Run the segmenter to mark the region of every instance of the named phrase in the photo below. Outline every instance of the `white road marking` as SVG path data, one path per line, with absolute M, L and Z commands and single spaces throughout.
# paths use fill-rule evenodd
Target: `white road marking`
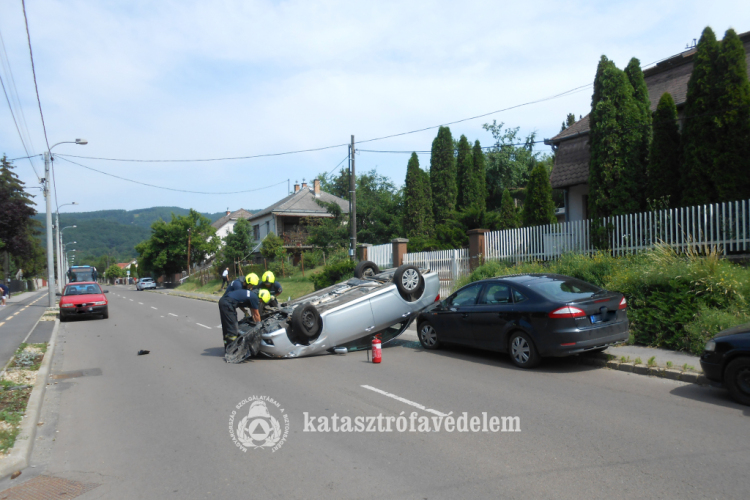
M 159 317 L 164 318 L 163 314 L 162 316 Z
M 391 398 L 409 405 L 420 409 L 424 411 L 432 413 L 439 416 L 448 416 L 447 414 L 440 412 L 436 410 L 427 408 L 420 404 L 406 399 L 396 395 L 373 387 L 368 385 L 361 385 L 361 387 L 365 388 Z
M 151 307 L 152 309 L 157 310 L 158 310 L 156 307 L 152 306 Z
M 207 329 L 211 329 L 211 327 L 198 323 L 195 323 L 198 325 Z
M 216 328 L 221 328 L 222 325 L 217 325 Z
M 171 313 L 167 313 L 171 316 L 178 317 L 178 315 Z
M 142 302 L 138 302 L 138 304 L 143 305 L 143 303 Z
M 131 301 L 133 301 L 133 299 L 128 299 Z

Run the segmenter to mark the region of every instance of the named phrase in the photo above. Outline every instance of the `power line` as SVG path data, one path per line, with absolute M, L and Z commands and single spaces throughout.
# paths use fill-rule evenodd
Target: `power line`
M 35 72 L 35 68 L 31 43 L 28 22 L 25 5 L 25 0 L 22 0 L 22 5 L 29 49 L 32 71 L 36 94 L 41 119 L 45 138 L 45 142 L 47 146 L 47 150 L 50 151 L 49 143 L 47 138 L 46 127 L 44 120 L 41 103 L 38 90 L 38 86 Z
M 22 157 L 21 159 L 28 158 L 30 164 L 36 175 L 38 180 L 40 179 L 39 175 L 36 169 L 31 161 L 31 156 L 29 156 L 28 150 L 23 137 L 20 130 L 14 113 L 11 104 L 5 85 L 1 76 L 0 77 L 0 83 L 3 88 L 7 103 L 17 131 L 23 147 L 27 155 L 26 157 Z M 9 161 L 14 161 L 13 159 Z
M 333 172 L 345 161 L 349 158 L 349 157 L 348 153 L 336 166 L 323 177 L 323 179 L 325 179 Z
M 106 172 L 63 158 L 59 154 L 55 156 L 66 162 L 76 165 L 80 167 L 122 180 L 141 185 L 158 189 L 194 194 L 213 195 L 223 195 L 245 193 L 258 191 L 270 188 L 288 182 L 286 180 L 267 186 L 255 189 L 227 192 L 205 192 L 188 190 L 172 188 L 150 184 L 122 177 Z

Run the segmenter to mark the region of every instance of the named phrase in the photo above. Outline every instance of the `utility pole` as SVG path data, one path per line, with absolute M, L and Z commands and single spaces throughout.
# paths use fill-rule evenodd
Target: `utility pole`
M 59 211 L 56 214 L 56 236 L 57 262 L 58 286 L 58 292 L 62 294 L 63 279 L 62 278 L 62 269 L 63 265 L 61 257 L 62 253 L 62 246 L 60 234 Z
M 55 294 L 54 287 L 55 281 L 54 260 L 53 256 L 54 252 L 52 228 L 51 193 L 50 189 L 51 185 L 50 172 L 50 153 L 48 151 L 44 153 L 45 178 L 44 183 L 44 193 L 46 201 L 46 229 L 47 251 L 48 291 L 48 307 L 54 307 L 55 303 Z
M 187 276 L 191 275 L 190 274 L 190 257 L 191 237 L 191 228 L 187 228 L 188 234 L 188 242 L 187 263 Z
M 350 223 L 351 239 L 350 256 L 351 260 L 356 261 L 357 230 L 356 227 L 356 182 L 355 159 L 355 138 L 353 134 L 351 137 L 350 156 L 351 171 L 350 174 Z

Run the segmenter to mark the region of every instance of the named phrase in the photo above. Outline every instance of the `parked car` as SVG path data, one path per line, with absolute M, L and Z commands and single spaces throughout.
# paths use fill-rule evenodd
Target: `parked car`
M 425 309 L 417 319 L 418 338 L 425 349 L 435 349 L 444 344 L 460 344 L 487 350 L 509 353 L 513 364 L 523 368 L 531 368 L 539 364 L 542 357 L 555 357 L 602 350 L 628 339 L 629 323 L 626 312 L 627 304 L 622 294 L 605 290 L 575 278 L 554 274 L 529 274 L 491 278 L 475 282 L 465 286 L 443 300 Z
M 105 295 L 109 290 L 102 290 L 98 284 L 94 282 L 78 282 L 67 284 L 63 290 L 59 305 L 60 311 L 60 322 L 66 321 L 72 317 L 84 317 L 97 315 L 101 315 L 103 319 L 108 318 L 108 301 Z
M 136 283 L 136 289 L 141 291 L 147 289 L 155 289 L 156 285 L 155 281 L 151 278 L 146 277 L 144 278 L 140 278 Z
M 745 405 L 750 405 L 750 323 L 722 331 L 715 337 L 706 343 L 705 349 L 700 361 L 703 370 L 707 379 L 728 389 L 731 396 L 738 402 Z
M 331 352 L 336 348 L 345 348 L 349 351 L 369 348 L 374 337 L 378 336 L 384 344 L 395 338 L 409 327 L 421 310 L 439 299 L 439 278 L 436 272 L 407 265 L 381 272 L 373 262 L 365 261 L 359 263 L 355 271 L 355 278 L 312 293 L 276 308 L 265 307 L 267 317 L 257 325 L 241 324 L 240 330 L 243 334 L 227 348 L 226 357 L 227 362 L 239 362 L 258 350 L 266 356 L 278 358 L 293 358 Z

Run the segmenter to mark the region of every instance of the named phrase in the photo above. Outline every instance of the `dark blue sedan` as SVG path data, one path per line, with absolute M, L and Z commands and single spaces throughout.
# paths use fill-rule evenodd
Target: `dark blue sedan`
M 715 383 L 726 387 L 733 399 L 742 404 L 750 405 L 750 323 L 724 330 L 706 344 L 705 349 L 700 361 L 706 378 Z
M 428 307 L 418 317 L 418 334 L 421 344 L 427 349 L 435 349 L 444 344 L 458 344 L 510 354 L 512 362 L 519 367 L 530 368 L 539 364 L 542 356 L 565 356 L 585 352 L 600 351 L 629 339 L 629 324 L 626 312 L 627 304 L 622 294 L 605 290 L 575 278 L 554 274 L 527 274 L 486 279 L 466 285 L 445 299 Z

